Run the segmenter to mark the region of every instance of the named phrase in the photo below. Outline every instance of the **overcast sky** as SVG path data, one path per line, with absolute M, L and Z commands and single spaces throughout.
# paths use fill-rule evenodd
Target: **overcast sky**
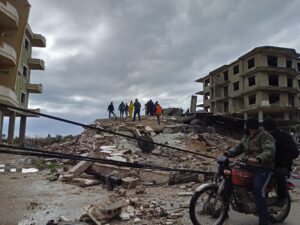
M 92 122 L 97 118 L 107 117 L 107 106 L 112 100 L 116 108 L 122 100 L 127 102 L 131 99 L 138 98 L 143 105 L 148 99 L 159 100 L 164 107 L 182 107 L 186 109 L 190 103 L 190 96 L 201 89 L 200 84 L 194 81 L 219 66 L 229 63 L 256 46 L 271 45 L 293 48 L 300 52 L 300 12 L 300 1 L 293 0 L 195 0 L 60 0 L 30 0 L 31 9 L 29 22 L 34 32 L 43 34 L 47 40 L 47 48 L 34 48 L 33 57 L 44 59 L 46 64 L 46 71 L 32 71 L 31 83 L 42 83 L 44 87 L 43 94 L 30 94 L 30 108 L 41 108 L 42 112 L 86 123 Z M 27 135 L 65 134 L 79 132 L 79 128 L 43 119 L 28 119 Z M 202 101 L 198 98 L 198 104 Z

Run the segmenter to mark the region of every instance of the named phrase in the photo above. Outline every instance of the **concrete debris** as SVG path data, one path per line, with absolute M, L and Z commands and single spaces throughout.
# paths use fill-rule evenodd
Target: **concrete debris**
M 86 222 L 92 220 L 95 224 L 100 225 L 101 225 L 107 222 L 111 219 L 119 215 L 124 205 L 124 200 L 114 201 L 110 199 L 101 202 L 101 204 L 95 205 L 89 205 L 85 210 L 84 214 L 80 217 L 80 221 L 82 222 Z
M 110 200 L 101 200 L 101 204 L 91 203 L 80 218 L 81 223 L 93 224 L 106 224 L 113 218 L 125 224 L 188 224 L 184 220 L 190 198 L 193 194 L 196 187 L 210 178 L 203 174 L 194 173 L 184 174 L 140 168 L 136 169 L 101 163 L 83 162 L 76 163 L 70 159 L 71 166 L 62 160 L 66 170 L 52 175 L 48 180 L 56 180 L 59 174 L 59 180 L 84 187 L 95 185 L 105 185 L 111 196 Z M 79 155 L 83 155 L 123 162 L 138 163 L 175 168 L 210 171 L 215 169 L 215 161 L 199 156 L 187 154 L 161 146 L 155 146 L 149 151 L 142 151 L 136 140 L 129 139 L 101 131 L 86 129 L 83 133 L 72 140 L 47 146 L 48 150 Z M 237 144 L 238 140 L 218 134 L 213 127 L 207 127 L 203 121 L 195 116 L 181 117 L 176 116 L 178 111 L 172 109 L 169 116 L 164 115 L 160 125 L 157 124 L 156 117 L 148 117 L 137 123 L 127 119 L 123 121 L 105 120 L 97 120 L 94 125 L 109 130 L 136 137 L 149 137 L 155 142 L 205 154 L 215 157 L 228 148 Z

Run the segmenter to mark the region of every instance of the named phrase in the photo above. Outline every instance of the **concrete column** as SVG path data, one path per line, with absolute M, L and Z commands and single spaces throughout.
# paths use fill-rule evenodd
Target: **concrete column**
M 13 144 L 14 134 L 15 123 L 16 113 L 14 112 L 10 112 L 9 115 L 9 120 L 8 135 L 8 144 Z
M 191 100 L 190 113 L 195 113 L 196 111 L 197 100 L 197 96 L 193 96 L 195 95 L 191 96 Z
M 286 112 L 284 114 L 284 120 L 289 120 L 289 114 L 290 113 Z
M 21 116 L 20 121 L 19 137 L 19 144 L 20 144 L 24 143 L 25 139 L 26 127 L 27 117 L 25 116 Z
M 261 122 L 263 121 L 263 112 L 264 111 L 260 110 L 258 112 L 258 121 Z
M 247 120 L 248 116 L 248 115 L 245 111 L 244 113 L 244 120 Z
M 0 144 L 2 141 L 2 136 L 3 128 L 3 124 L 4 114 L 2 110 L 0 108 Z

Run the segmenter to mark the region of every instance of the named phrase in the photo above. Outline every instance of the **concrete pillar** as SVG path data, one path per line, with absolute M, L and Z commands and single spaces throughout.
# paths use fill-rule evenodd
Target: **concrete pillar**
M 20 118 L 20 122 L 19 137 L 19 144 L 20 144 L 24 143 L 25 139 L 26 127 L 27 117 L 25 116 L 21 116 Z
M 260 110 L 258 112 L 258 121 L 261 122 L 263 121 L 263 112 L 264 111 Z
M 191 100 L 190 113 L 195 113 L 196 111 L 197 100 L 197 96 L 193 96 L 195 95 L 191 96 Z
M 247 120 L 248 116 L 248 115 L 245 111 L 244 113 L 244 120 Z
M 10 112 L 9 115 L 9 120 L 8 135 L 8 144 L 13 144 L 14 134 L 15 123 L 16 113 L 14 112 Z
M 284 120 L 289 120 L 289 114 L 290 113 L 286 112 L 284 114 Z
M 2 141 L 2 136 L 3 128 L 3 124 L 4 114 L 2 110 L 0 108 L 0 144 Z

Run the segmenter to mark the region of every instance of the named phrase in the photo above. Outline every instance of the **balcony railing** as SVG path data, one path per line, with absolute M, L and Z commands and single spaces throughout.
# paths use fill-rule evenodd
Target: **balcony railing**
M 39 59 L 36 59 L 32 58 L 28 60 L 28 64 L 30 68 L 30 69 L 35 70 L 44 70 L 45 68 L 45 64 L 43 60 Z
M 42 84 L 28 84 L 27 83 L 26 88 L 29 93 L 42 93 L 43 89 L 43 88 Z
M 0 1 L 0 24 L 4 27 L 13 28 L 17 29 L 18 28 L 19 20 L 19 15 L 17 10 L 13 5 L 6 1 L 6 3 L 4 3 Z
M 16 53 L 15 49 L 11 46 L 4 42 L 1 44 L 0 45 L 0 58 L 2 59 L 0 64 L 3 65 L 11 66 L 15 66 L 16 64 Z

